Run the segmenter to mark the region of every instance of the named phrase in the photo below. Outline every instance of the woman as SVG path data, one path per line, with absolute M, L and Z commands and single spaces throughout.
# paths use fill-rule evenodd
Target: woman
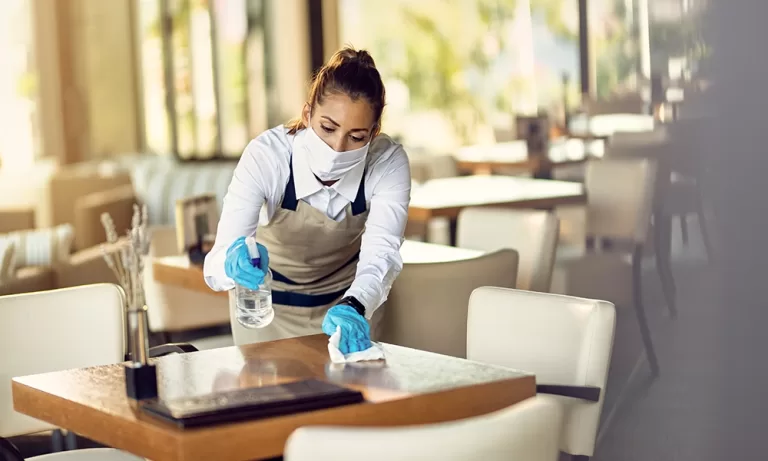
M 403 268 L 400 253 L 410 197 L 410 173 L 408 159 L 402 146 L 380 132 L 380 121 L 385 102 L 384 86 L 371 56 L 365 51 L 345 48 L 335 54 L 313 78 L 307 102 L 299 119 L 266 131 L 247 145 L 236 169 L 224 201 L 214 247 L 205 259 L 204 272 L 206 282 L 214 291 L 231 290 L 237 283 L 252 289 L 263 280 L 267 264 L 273 273 L 273 299 L 275 318 L 269 326 L 254 330 L 243 328 L 234 318 L 234 303 L 230 295 L 230 315 L 235 343 L 244 344 L 320 333 L 333 334 L 339 326 L 341 331 L 340 351 L 346 354 L 370 348 L 370 321 L 375 310 L 385 301 L 393 281 Z M 261 255 L 262 267 L 251 266 L 244 240 L 255 233 Z

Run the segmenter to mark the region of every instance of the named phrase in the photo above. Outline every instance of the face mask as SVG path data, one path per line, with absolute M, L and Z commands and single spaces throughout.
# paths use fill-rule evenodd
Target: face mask
M 337 152 L 323 141 L 310 125 L 305 131 L 305 147 L 307 151 L 309 164 L 311 171 L 322 181 L 328 181 L 338 179 L 346 173 L 352 170 L 364 160 L 368 151 L 370 143 L 360 148 L 344 152 Z

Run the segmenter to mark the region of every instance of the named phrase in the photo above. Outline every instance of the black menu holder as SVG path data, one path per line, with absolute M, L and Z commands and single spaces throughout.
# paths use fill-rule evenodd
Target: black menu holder
M 181 428 L 197 427 L 286 415 L 365 402 L 362 393 L 324 381 L 312 379 L 270 386 L 240 389 L 197 396 L 174 399 L 165 399 L 159 398 L 142 401 L 139 408 L 149 415 L 171 423 Z

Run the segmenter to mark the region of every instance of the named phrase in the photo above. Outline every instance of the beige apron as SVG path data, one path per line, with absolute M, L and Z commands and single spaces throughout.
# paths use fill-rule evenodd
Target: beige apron
M 296 199 L 292 161 L 292 157 L 290 161 L 290 174 L 281 205 L 276 211 L 268 224 L 257 229 L 256 240 L 268 249 L 270 270 L 273 274 L 272 294 L 275 317 L 271 324 L 261 329 L 248 329 L 239 324 L 235 317 L 235 305 L 234 290 L 230 290 L 230 318 L 235 345 L 275 340 L 322 333 L 321 326 L 326 312 L 343 296 L 354 280 L 368 210 L 365 195 L 363 174 L 356 198 L 346 209 L 346 217 L 339 223 L 303 201 Z

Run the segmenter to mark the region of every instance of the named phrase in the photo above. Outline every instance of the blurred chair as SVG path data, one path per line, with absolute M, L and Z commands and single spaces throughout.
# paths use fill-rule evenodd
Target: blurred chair
M 558 405 L 549 399 L 534 397 L 501 410 L 484 415 L 450 422 L 404 427 L 303 427 L 296 430 L 287 440 L 284 457 L 286 461 L 356 461 L 363 459 L 370 461 L 420 460 L 469 461 L 479 460 L 490 461 L 522 460 L 527 461 L 556 461 L 558 457 L 558 441 L 562 412 Z
M 427 172 L 429 179 L 435 179 L 459 176 L 459 173 L 456 160 L 453 155 L 436 155 L 429 158 L 427 165 Z
M 451 155 L 425 155 L 415 160 L 411 160 L 412 188 L 416 188 L 428 180 L 459 176 L 459 172 L 455 158 Z M 428 223 L 412 222 L 407 223 L 404 235 L 410 239 L 450 245 L 450 221 L 445 218 L 433 218 Z
M 642 265 L 643 247 L 647 238 L 654 193 L 655 163 L 646 159 L 633 159 L 607 160 L 588 162 L 585 186 L 588 199 L 586 210 L 586 234 L 590 241 L 577 246 L 561 246 L 558 250 L 551 292 L 593 299 L 605 299 L 619 306 L 634 306 L 648 361 L 654 376 L 658 375 L 658 363 L 646 317 L 642 296 Z
M 126 359 L 124 292 L 118 285 L 104 283 L 34 293 L 0 296 L 0 454 L 13 461 L 23 459 L 17 449 L 4 438 L 40 432 L 53 429 L 60 434 L 52 425 L 13 411 L 11 388 L 11 377 L 120 363 Z M 118 450 L 105 448 L 78 450 L 54 453 L 32 458 L 36 460 L 65 461 L 98 460 L 113 461 L 134 461 L 142 459 Z M 171 344 L 149 349 L 150 357 L 193 351 L 195 347 L 185 344 Z
M 463 358 L 466 354 L 466 336 L 467 304 L 473 289 L 483 286 L 515 287 L 519 256 L 515 250 L 505 249 L 475 258 L 443 263 L 424 263 L 406 264 L 393 286 L 385 306 L 381 323 L 379 328 L 381 341 L 417 349 Z
M 697 145 L 698 139 L 702 139 L 699 132 L 704 128 L 699 120 L 693 119 L 681 119 L 670 125 L 670 130 L 669 142 L 663 160 L 670 173 L 667 183 L 659 189 L 661 194 L 660 201 L 664 213 L 679 220 L 684 246 L 688 243 L 688 229 L 687 222 L 688 216 L 692 214 L 696 216 L 706 253 L 707 258 L 712 261 L 715 257 L 705 211 L 702 182 L 706 180 L 705 171 L 701 168 L 703 163 L 695 155 L 703 151 Z
M 110 284 L 99 284 L 72 288 L 0 297 L 0 437 L 9 437 L 55 429 L 54 426 L 13 411 L 11 388 L 11 377 L 117 363 L 124 361 L 125 342 L 124 337 L 124 306 L 123 292 L 118 286 Z M 99 449 L 95 452 L 84 450 L 41 456 L 32 459 L 66 460 L 70 461 L 90 459 L 111 460 L 139 460 L 131 455 L 114 449 Z M 3 449 L 12 452 L 12 446 L 5 441 Z
M 502 208 L 478 208 L 465 208 L 459 213 L 457 229 L 457 246 L 489 252 L 504 248 L 516 249 L 520 257 L 516 286 L 518 289 L 542 292 L 549 292 L 558 239 L 559 221 L 557 217 L 546 211 L 517 210 Z
M 154 280 L 154 272 L 151 262 L 152 258 L 171 256 L 180 256 L 177 244 L 176 230 L 174 226 L 156 226 L 151 228 L 151 240 L 149 256 L 150 262 L 146 265 L 144 273 L 144 282 L 148 312 L 149 327 L 152 332 L 162 334 L 164 342 L 170 342 L 174 333 L 230 324 L 228 297 L 218 295 L 213 292 L 207 294 L 177 286 L 165 285 Z M 224 335 L 193 342 L 200 349 L 230 346 L 234 344 L 231 335 Z
M 616 317 L 615 306 L 608 302 L 490 287 L 483 287 L 474 291 L 469 302 L 467 345 L 467 359 L 528 371 L 535 374 L 540 395 L 550 387 L 563 392 L 552 399 L 563 405 L 565 418 L 559 448 L 570 455 L 591 457 L 594 452 L 613 347 Z M 600 390 L 596 401 L 566 396 L 573 385 L 579 390 Z

